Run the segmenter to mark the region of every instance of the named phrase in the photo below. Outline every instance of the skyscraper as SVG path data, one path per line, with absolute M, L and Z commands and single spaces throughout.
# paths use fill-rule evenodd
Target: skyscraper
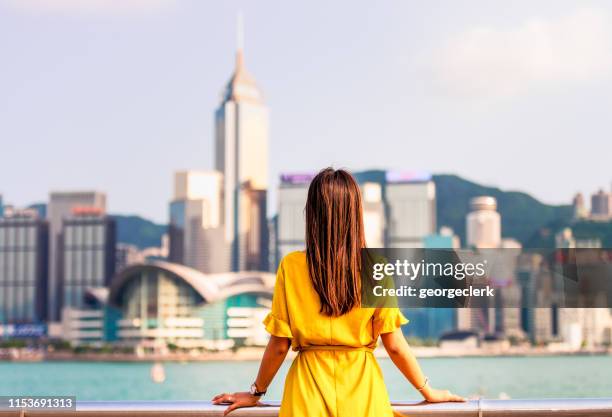
M 494 197 L 486 196 L 471 198 L 470 205 L 471 211 L 466 218 L 467 242 L 467 247 L 486 248 L 498 248 L 501 244 L 501 219 L 500 215 L 496 210 L 497 206 L 497 202 Z
M 574 197 L 572 202 L 573 210 L 573 215 L 575 219 L 582 219 L 588 217 L 589 213 L 585 205 L 584 197 L 582 193 L 577 193 Z
M 309 185 L 315 174 L 282 174 L 280 178 L 280 184 L 278 194 L 278 214 L 276 232 L 277 249 L 276 262 L 279 262 L 282 257 L 293 251 L 305 249 L 305 208 Z
M 48 269 L 48 226 L 45 220 L 38 218 L 36 211 L 32 210 L 15 210 L 0 219 L 0 323 L 36 323 L 44 320 L 46 313 L 46 289 Z
M 186 265 L 205 273 L 224 272 L 230 270 L 230 245 L 224 240 L 224 229 L 221 221 L 223 212 L 222 200 L 223 192 L 223 177 L 218 171 L 199 171 L 190 170 L 175 173 L 174 199 L 170 204 L 170 224 L 169 228 L 170 242 L 169 261 Z
M 220 104 L 215 113 L 215 125 L 216 131 L 215 168 L 223 174 L 224 195 L 222 220 L 224 224 L 224 239 L 231 249 L 231 270 L 258 269 L 258 265 L 252 265 L 252 260 L 262 257 L 267 250 L 266 231 L 266 222 L 252 222 L 257 215 L 252 213 L 250 209 L 255 209 L 257 213 L 265 213 L 266 192 L 268 185 L 268 109 L 264 103 L 262 94 L 254 79 L 247 71 L 244 62 L 242 44 L 240 40 L 236 56 L 235 71 L 223 91 Z M 255 252 L 262 254 L 254 256 Z
M 612 193 L 606 192 L 601 188 L 599 191 L 591 196 L 591 218 L 594 220 L 601 220 L 606 221 L 610 219 L 612 215 Z
M 60 298 L 62 309 L 68 307 L 80 309 L 84 307 L 84 295 L 88 288 L 108 286 L 111 278 L 115 271 L 116 251 L 116 228 L 114 220 L 105 214 L 103 209 L 96 207 L 74 207 L 70 215 L 63 218 L 62 229 L 60 236 L 60 264 L 59 273 L 61 285 Z
M 425 237 L 436 232 L 436 191 L 435 184 L 428 173 L 395 171 L 387 171 L 386 176 L 386 183 L 385 198 L 387 206 L 387 247 L 406 248 L 418 248 L 423 247 Z
M 72 210 L 76 207 L 83 206 L 99 208 L 104 211 L 106 207 L 106 194 L 93 191 L 85 191 L 81 192 L 51 192 L 48 208 L 49 234 L 49 271 L 48 294 L 48 320 L 57 322 L 60 318 L 61 306 L 61 274 L 60 276 L 61 264 L 60 241 L 64 218 L 72 216 Z

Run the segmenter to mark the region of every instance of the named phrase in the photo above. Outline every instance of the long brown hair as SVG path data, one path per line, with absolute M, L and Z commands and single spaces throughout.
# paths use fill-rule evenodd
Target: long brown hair
M 306 254 L 310 277 L 321 302 L 321 313 L 336 317 L 344 314 L 360 304 L 361 298 L 360 274 L 361 270 L 361 249 L 365 247 L 361 194 L 357 183 L 350 173 L 341 169 L 325 168 L 312 181 L 309 188 L 305 211 L 306 215 Z

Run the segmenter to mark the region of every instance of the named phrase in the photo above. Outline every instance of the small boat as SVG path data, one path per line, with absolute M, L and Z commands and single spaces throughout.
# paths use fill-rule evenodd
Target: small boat
M 150 375 L 152 381 L 156 383 L 162 383 L 164 382 L 166 378 L 165 371 L 163 365 L 159 362 L 155 362 L 151 368 Z

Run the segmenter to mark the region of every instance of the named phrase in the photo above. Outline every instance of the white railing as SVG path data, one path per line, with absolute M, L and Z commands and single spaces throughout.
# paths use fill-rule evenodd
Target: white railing
M 428 416 L 497 417 L 534 417 L 553 416 L 557 417 L 582 416 L 589 417 L 612 416 L 612 398 L 605 399 L 550 399 L 528 400 L 473 400 L 463 403 L 428 404 L 409 402 L 391 402 L 395 411 L 410 417 Z M 170 417 L 187 416 L 222 416 L 225 406 L 216 406 L 207 401 L 77 401 L 76 412 L 58 411 L 0 411 L 1 417 L 54 416 L 123 417 L 128 416 L 153 417 L 166 416 Z M 279 402 L 269 401 L 264 406 L 237 410 L 230 414 L 237 417 L 242 416 L 277 417 L 279 409 Z

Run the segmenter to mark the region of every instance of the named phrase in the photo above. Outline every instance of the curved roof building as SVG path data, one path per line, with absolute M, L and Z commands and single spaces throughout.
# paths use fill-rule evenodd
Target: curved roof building
M 256 345 L 265 344 L 267 336 L 261 323 L 270 306 L 275 278 L 273 273 L 248 271 L 217 274 L 206 274 L 182 265 L 159 261 L 149 261 L 130 266 L 118 272 L 111 282 L 108 298 L 108 318 L 113 324 L 110 339 L 147 348 L 162 348 L 173 345 L 178 347 L 220 349 L 236 345 Z

